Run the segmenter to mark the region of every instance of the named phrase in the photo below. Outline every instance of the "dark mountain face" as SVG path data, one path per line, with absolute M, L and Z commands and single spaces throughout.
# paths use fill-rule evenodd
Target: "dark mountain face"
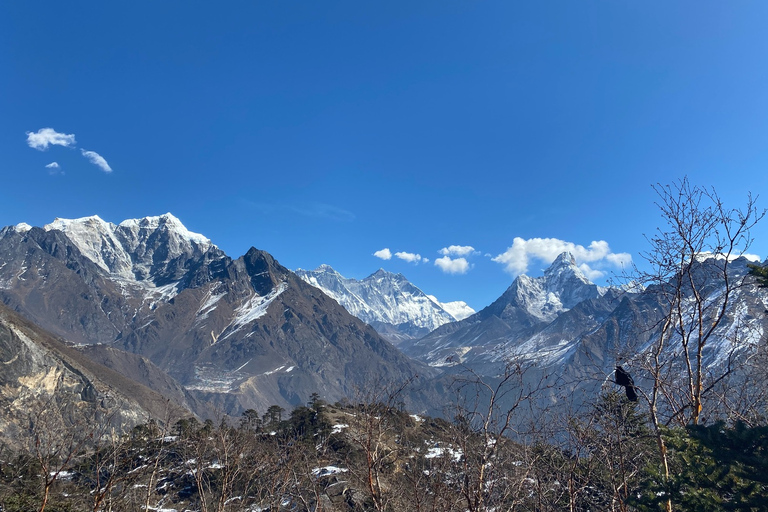
M 402 382 L 417 374 L 429 376 L 436 372 L 409 360 L 362 322 L 316 288 L 305 283 L 263 251 L 255 249 L 234 261 L 201 236 L 190 233 L 174 218 L 162 217 L 123 222 L 118 227 L 95 218 L 56 222 L 43 229 L 4 228 L 0 234 L 0 300 L 35 323 L 72 342 L 84 344 L 100 344 L 144 356 L 196 396 L 226 413 L 236 414 L 247 407 L 262 410 L 273 404 L 285 407 L 306 402 L 314 391 L 330 402 L 351 395 L 370 383 Z

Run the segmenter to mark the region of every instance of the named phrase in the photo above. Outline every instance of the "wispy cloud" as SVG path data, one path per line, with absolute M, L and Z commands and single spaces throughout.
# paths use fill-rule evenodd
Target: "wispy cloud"
M 290 209 L 302 215 L 313 217 L 322 218 L 335 221 L 348 222 L 354 221 L 356 217 L 354 213 L 333 205 L 317 202 L 311 202 L 304 204 L 291 206 Z
M 445 256 L 456 256 L 465 257 L 470 255 L 476 252 L 473 246 L 469 246 L 452 245 L 440 249 L 439 253 Z
M 449 256 L 444 256 L 435 260 L 435 265 L 439 267 L 444 272 L 450 274 L 464 274 L 468 272 L 471 267 L 466 258 L 462 257 L 453 259 Z
M 44 166 L 49 170 L 50 175 L 64 174 L 64 173 L 60 166 L 57 162 L 54 161 Z
M 60 133 L 51 128 L 43 128 L 35 132 L 26 132 L 27 138 L 27 143 L 30 147 L 44 152 L 50 145 L 55 145 L 67 147 L 72 147 L 76 144 L 75 135 L 71 134 Z
M 421 255 L 413 253 L 403 252 L 397 252 L 393 255 L 398 258 L 402 260 L 406 261 L 410 263 L 418 263 L 424 260 Z
M 82 155 L 88 159 L 91 163 L 97 166 L 106 173 L 111 173 L 112 169 L 107 162 L 102 156 L 95 152 L 82 149 L 81 151 Z
M 571 253 L 582 271 L 589 279 L 595 279 L 603 276 L 604 272 L 592 267 L 601 265 L 619 268 L 630 264 L 632 259 L 629 253 L 613 253 L 605 240 L 591 242 L 588 247 L 554 238 L 532 238 L 527 240 L 519 237 L 515 237 L 512 245 L 505 252 L 494 257 L 492 261 L 502 264 L 507 272 L 515 276 L 527 272 L 531 262 L 535 260 L 548 264 L 552 263 L 558 255 L 566 251 Z
M 380 250 L 373 253 L 373 257 L 374 256 L 383 260 L 389 260 L 392 258 L 392 254 L 389 248 L 385 248 Z
M 255 210 L 265 215 L 297 214 L 305 217 L 316 218 L 339 222 L 351 222 L 356 219 L 356 215 L 352 212 L 336 206 L 324 203 L 317 202 L 299 203 L 281 203 L 254 201 L 243 198 L 238 199 L 243 207 Z

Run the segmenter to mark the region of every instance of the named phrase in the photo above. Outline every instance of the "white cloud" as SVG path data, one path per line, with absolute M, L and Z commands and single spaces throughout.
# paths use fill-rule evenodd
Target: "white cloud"
M 46 150 L 49 145 L 57 145 L 67 147 L 73 147 L 76 143 L 74 134 L 66 134 L 57 132 L 51 128 L 43 128 L 35 132 L 26 132 L 27 138 L 27 144 L 32 148 L 42 151 Z
M 631 255 L 627 253 L 613 253 L 606 241 L 594 241 L 587 247 L 553 238 L 538 238 L 526 239 L 515 237 L 512 245 L 505 252 L 494 257 L 492 261 L 503 264 L 507 272 L 513 275 L 518 275 L 527 272 L 531 260 L 538 260 L 548 264 L 552 263 L 558 255 L 566 251 L 571 253 L 582 270 L 588 278 L 595 279 L 603 276 L 605 272 L 595 269 L 586 263 L 607 264 L 618 268 L 631 264 Z
M 112 169 L 107 162 L 102 156 L 97 153 L 93 151 L 81 150 L 82 155 L 88 159 L 92 163 L 100 168 L 106 173 L 111 173 Z
M 44 166 L 47 168 L 50 175 L 63 175 L 64 173 L 60 166 L 57 162 L 52 162 Z
M 424 259 L 419 254 L 404 252 L 398 252 L 393 255 L 398 258 L 402 260 L 406 261 L 410 263 L 418 263 Z
M 579 264 L 579 268 L 586 277 L 591 281 L 602 278 L 606 274 L 599 270 L 593 269 L 585 263 Z
M 476 250 L 471 246 L 467 246 L 451 245 L 451 246 L 440 249 L 439 253 L 445 256 L 461 256 L 463 257 L 472 254 Z
M 606 256 L 606 260 L 614 265 L 618 267 L 625 267 L 631 264 L 632 258 L 629 253 L 611 253 Z
M 466 274 L 470 268 L 468 261 L 464 257 L 453 259 L 448 256 L 444 256 L 435 260 L 435 265 L 439 267 L 443 272 L 451 274 Z
M 389 248 L 385 248 L 376 252 L 372 254 L 378 258 L 385 260 L 390 260 L 392 256 L 392 254 Z

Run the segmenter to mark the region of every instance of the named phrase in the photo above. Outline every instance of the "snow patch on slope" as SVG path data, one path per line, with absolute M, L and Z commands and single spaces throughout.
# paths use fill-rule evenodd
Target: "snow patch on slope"
M 265 296 L 260 296 L 256 295 L 252 297 L 235 310 L 235 317 L 226 330 L 230 331 L 223 337 L 225 339 L 241 329 L 243 327 L 265 315 L 271 303 L 282 293 L 288 288 L 287 282 L 282 282 L 269 293 Z

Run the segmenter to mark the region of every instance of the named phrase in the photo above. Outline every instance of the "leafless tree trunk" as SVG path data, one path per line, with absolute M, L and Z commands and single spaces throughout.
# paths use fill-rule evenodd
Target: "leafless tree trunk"
M 642 362 L 652 383 L 652 389 L 643 395 L 647 401 L 665 479 L 669 480 L 670 472 L 667 448 L 662 431 L 663 426 L 672 425 L 700 424 L 705 404 L 713 385 L 731 371 L 730 367 L 721 370 L 721 375 L 708 377 L 704 358 L 705 348 L 723 334 L 719 329 L 729 311 L 733 296 L 742 283 L 733 279 L 730 269 L 732 261 L 747 251 L 751 243 L 750 230 L 766 213 L 758 210 L 750 194 L 744 209 L 727 209 L 714 190 L 692 186 L 686 178 L 672 185 L 653 187 L 659 198 L 657 204 L 667 225 L 648 238 L 651 248 L 644 255 L 651 270 L 638 273 L 639 279 L 658 299 L 663 310 L 663 316 L 658 335 L 646 350 Z M 672 503 L 667 501 L 667 510 L 671 511 Z

